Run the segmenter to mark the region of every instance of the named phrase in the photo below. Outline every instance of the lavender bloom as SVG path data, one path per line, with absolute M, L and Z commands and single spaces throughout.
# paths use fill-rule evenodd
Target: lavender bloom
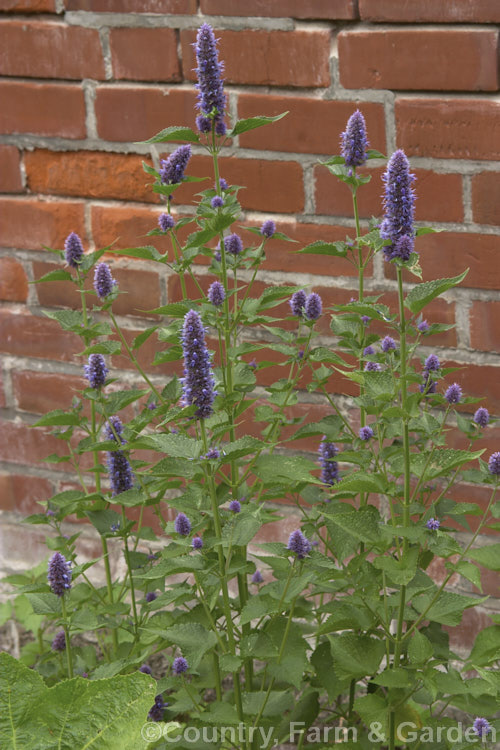
M 422 333 L 424 333 L 428 331 L 429 329 L 429 325 L 427 321 L 428 320 L 423 320 L 417 325 L 417 329 Z
M 64 630 L 60 630 L 55 636 L 52 641 L 51 646 L 52 650 L 56 652 L 60 652 L 65 651 L 66 647 L 66 638 Z
M 241 506 L 240 502 L 236 499 L 235 499 L 230 502 L 229 506 L 229 510 L 233 511 L 231 512 L 237 513 L 241 512 Z
M 263 577 L 260 571 L 256 570 L 252 576 L 251 582 L 255 584 L 259 584 L 263 582 Z
M 177 516 L 175 520 L 174 525 L 175 530 L 179 535 L 184 536 L 188 536 L 191 531 L 191 523 L 187 516 L 184 513 L 180 512 Z
M 221 261 L 221 253 L 219 249 L 217 249 L 214 253 L 214 259 L 219 262 Z
M 461 400 L 462 394 L 462 389 L 459 384 L 455 383 L 451 385 L 446 391 L 444 395 L 445 399 L 451 404 L 456 404 Z
M 189 160 L 191 156 L 191 146 L 187 144 L 179 147 L 174 151 L 170 155 L 166 160 L 161 160 L 160 177 L 161 183 L 166 185 L 171 184 L 178 184 L 183 180 L 185 171 Z
M 153 721 L 160 722 L 163 718 L 164 710 L 168 704 L 165 703 L 161 694 L 155 697 L 155 702 L 148 714 L 148 720 Z
M 88 380 L 91 388 L 96 389 L 100 389 L 105 383 L 106 377 L 109 372 L 108 368 L 106 366 L 104 358 L 101 354 L 91 354 L 88 359 L 88 364 L 84 365 L 84 370 L 85 376 Z
M 189 667 L 187 660 L 181 656 L 175 658 L 172 664 L 172 671 L 174 675 L 180 675 L 188 671 Z
M 107 263 L 102 262 L 97 265 L 94 272 L 94 289 L 98 297 L 102 300 L 111 294 L 112 291 L 117 282 L 113 279 L 110 268 Z
M 369 440 L 373 437 L 374 433 L 371 427 L 367 426 L 365 426 L 360 428 L 359 433 L 359 438 L 364 441 L 368 441 Z
M 111 451 L 107 453 L 107 465 L 110 478 L 110 482 L 112 490 L 112 496 L 114 497 L 128 490 L 132 489 L 134 481 L 134 476 L 129 462 L 123 451 L 119 450 L 117 451 Z
M 111 523 L 110 529 L 111 531 L 116 532 L 120 530 L 120 522 L 112 524 Z
M 196 118 L 196 124 L 200 132 L 206 134 L 211 131 L 212 124 L 210 119 L 199 114 Z
M 383 249 L 387 261 L 397 257 L 407 260 L 413 248 L 414 227 L 413 229 L 415 196 L 412 187 L 412 183 L 415 178 L 409 171 L 410 167 L 405 153 L 401 150 L 396 150 L 390 158 L 387 169 L 383 177 L 385 184 L 385 191 L 384 204 L 385 214 L 380 230 L 381 237 L 391 240 L 391 245 Z M 402 242 L 401 241 L 403 237 L 407 238 Z
M 227 190 L 228 188 L 228 184 L 226 180 L 224 178 L 220 177 L 219 182 L 221 191 L 222 190 Z
M 287 549 L 296 554 L 298 559 L 304 559 L 308 555 L 311 550 L 311 544 L 309 541 L 299 529 L 290 534 L 289 540 L 287 545 Z
M 395 341 L 392 337 L 388 336 L 387 336 L 382 340 L 381 345 L 381 347 L 382 351 L 386 353 L 390 351 L 396 350 L 397 346 Z
M 323 483 L 330 486 L 339 481 L 339 476 L 338 463 L 334 459 L 338 451 L 335 445 L 331 442 L 326 441 L 325 436 L 319 447 L 319 461 L 322 468 L 321 479 Z
M 488 425 L 489 421 L 489 413 L 487 409 L 483 407 L 479 407 L 475 413 L 473 418 L 475 423 L 484 428 Z
M 430 518 L 426 523 L 426 527 L 430 530 L 434 531 L 439 529 L 440 525 L 440 521 L 438 519 L 434 518 Z
M 292 314 L 299 317 L 303 317 L 303 310 L 305 306 L 306 302 L 307 296 L 304 290 L 300 290 L 293 293 L 289 301 L 290 306 L 291 308 Z
M 200 316 L 195 310 L 189 310 L 184 319 L 182 338 L 184 359 L 183 397 L 185 405 L 193 405 L 197 407 L 195 414 L 200 419 L 210 416 L 213 411 L 212 405 L 216 394 L 215 389 L 215 383 L 210 362 L 210 358 L 205 341 L 205 333 Z
M 148 559 L 149 560 L 153 561 L 158 559 L 158 555 L 154 553 L 151 553 L 147 555 Z
M 269 239 L 275 234 L 276 230 L 276 226 L 274 221 L 270 219 L 263 221 L 261 229 L 261 234 L 265 237 Z
M 158 407 L 157 406 L 156 402 L 152 401 L 148 403 L 147 408 L 150 410 L 154 410 Z
M 197 63 L 196 73 L 198 80 L 196 87 L 198 91 L 198 106 L 202 116 L 206 120 L 212 115 L 214 119 L 215 129 L 218 135 L 224 135 L 226 131 L 223 119 L 226 105 L 226 97 L 224 93 L 222 76 L 223 70 L 223 63 L 218 60 L 217 44 L 212 27 L 205 23 L 200 26 L 197 35 L 197 41 L 195 47 Z M 200 123 L 198 119 L 197 124 L 206 127 L 206 122 Z M 204 133 L 209 131 L 200 128 Z
M 231 254 L 235 256 L 239 255 L 243 249 L 243 244 L 241 239 L 239 235 L 234 233 L 224 238 L 224 245 L 226 252 Z
M 420 392 L 426 395 L 436 393 L 437 382 L 432 380 L 428 372 L 424 372 L 424 383 L 421 385 L 419 387 Z
M 366 133 L 366 126 L 364 118 L 360 111 L 356 110 L 351 116 L 347 123 L 346 130 L 341 135 L 341 154 L 345 160 L 345 164 L 350 167 L 355 167 L 363 165 L 366 161 L 367 157 L 366 151 L 368 144 Z
M 368 345 L 363 351 L 363 355 L 366 356 L 374 355 L 375 353 L 375 349 L 370 345 Z
M 117 441 L 117 438 L 123 444 L 127 443 L 123 437 L 123 424 L 118 416 L 111 416 L 107 421 L 104 428 L 105 434 L 107 439 Z
M 77 268 L 83 257 L 84 252 L 82 242 L 79 236 L 75 233 L 71 232 L 66 239 L 64 245 L 65 258 L 68 265 L 74 268 Z
M 313 292 L 307 296 L 304 310 L 306 318 L 309 320 L 317 320 L 320 316 L 322 312 L 322 301 L 320 296 L 317 293 Z
M 207 296 L 212 305 L 218 307 L 223 304 L 225 297 L 225 291 L 224 287 L 220 281 L 214 281 L 209 287 Z
M 139 668 L 138 672 L 139 671 L 142 673 L 150 675 L 152 674 L 152 671 L 150 666 L 146 664 L 144 664 Z
M 500 475 L 500 452 L 494 452 L 490 457 L 488 463 L 488 467 L 491 474 L 496 475 Z
M 486 736 L 491 730 L 491 725 L 486 719 L 481 717 L 477 717 L 473 723 L 473 729 L 476 735 L 482 738 Z
M 365 316 L 361 316 L 361 320 L 365 326 L 369 324 L 371 319 L 369 316 L 363 315 Z
M 192 541 L 192 545 L 193 549 L 198 550 L 199 550 L 203 548 L 203 541 L 201 537 L 195 536 Z
M 382 368 L 380 364 L 376 362 L 375 362 L 370 361 L 365 364 L 364 370 L 367 371 L 371 371 L 373 372 L 377 371 L 381 371 Z
M 427 357 L 425 361 L 424 366 L 426 372 L 438 371 L 440 368 L 440 363 L 439 359 L 436 354 L 432 354 Z
M 158 223 L 160 228 L 163 232 L 167 232 L 167 231 L 175 226 L 175 221 L 171 215 L 166 213 L 161 213 L 158 218 Z
M 71 565 L 60 552 L 55 552 L 50 559 L 48 563 L 48 581 L 51 589 L 54 594 L 60 597 L 64 595 L 65 591 L 71 588 L 71 582 L 72 576 Z
M 252 369 L 256 370 L 258 365 L 256 360 L 254 357 L 248 364 L 248 366 Z
M 223 198 L 217 195 L 211 199 L 211 207 L 215 209 L 218 208 L 222 207 L 224 203 Z
M 151 603 L 153 601 L 157 598 L 157 594 L 154 592 L 147 592 L 145 598 L 147 603 Z
M 204 457 L 205 459 L 212 460 L 216 460 L 220 458 L 220 452 L 218 448 L 216 447 L 211 447 L 207 452 Z

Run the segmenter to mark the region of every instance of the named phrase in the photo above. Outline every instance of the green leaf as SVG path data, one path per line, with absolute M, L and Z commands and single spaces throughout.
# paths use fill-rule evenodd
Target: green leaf
M 288 115 L 288 110 L 274 117 L 266 116 L 259 116 L 238 120 L 232 130 L 228 132 L 228 136 L 236 136 L 243 133 L 277 121 Z
M 121 255 L 125 255 L 138 258 L 160 262 L 164 262 L 165 257 L 158 252 L 154 246 L 144 246 L 142 247 L 133 247 L 121 249 L 111 249 L 110 252 Z
M 339 635 L 329 637 L 335 672 L 341 678 L 359 678 L 376 673 L 385 652 L 385 647 L 382 641 L 366 635 L 357 635 L 353 633 L 345 632 Z
M 295 252 L 303 254 L 311 254 L 332 256 L 343 257 L 347 255 L 348 246 L 345 242 L 339 241 L 332 243 L 321 241 L 316 241 Z
M 452 278 L 439 279 L 419 284 L 412 289 L 408 294 L 405 300 L 405 306 L 414 314 L 418 314 L 429 302 L 449 289 L 456 286 L 462 282 L 467 274 L 469 269 L 468 269 L 461 274 Z
M 199 143 L 200 139 L 199 135 L 192 130 L 191 128 L 183 126 L 171 126 L 164 129 L 151 138 L 145 141 L 139 142 L 137 143 L 146 143 L 144 144 L 159 143 L 173 141 L 186 141 L 194 143 Z
M 234 515 L 232 519 L 223 527 L 223 542 L 227 547 L 230 543 L 233 546 L 248 545 L 260 529 L 261 523 L 258 519 L 244 511 Z
M 425 612 L 425 619 L 439 623 L 443 625 L 456 626 L 460 624 L 465 609 L 478 605 L 487 598 L 480 599 L 443 591 L 437 601 L 432 604 L 433 594 L 425 594 L 419 597 L 414 598 L 413 603 L 414 608 L 421 614 Z
M 427 663 L 433 655 L 433 648 L 431 643 L 427 637 L 422 633 L 420 631 L 416 630 L 409 642 L 408 649 L 408 657 L 412 665 L 423 665 Z
M 297 483 L 310 483 L 321 484 L 320 480 L 312 476 L 310 472 L 318 468 L 312 461 L 301 456 L 293 456 L 272 455 L 266 454 L 259 457 L 255 463 L 254 470 L 255 474 L 266 484 L 272 484 L 281 483 L 284 481 L 291 485 Z
M 29 601 L 35 614 L 61 614 L 61 602 L 60 597 L 52 593 L 46 592 L 48 593 L 32 593 L 34 594 L 27 593 L 26 597 Z
M 115 414 L 148 393 L 148 390 L 134 389 L 123 391 L 119 391 L 111 393 L 106 397 L 106 412 L 109 414 Z
M 88 347 L 82 352 L 82 355 L 87 356 L 91 354 L 96 353 L 112 355 L 116 355 L 121 353 L 121 346 L 120 342 L 116 341 L 109 340 L 98 343 Z
M 34 427 L 45 426 L 74 426 L 80 424 L 81 418 L 79 414 L 73 413 L 67 413 L 62 410 L 56 410 L 49 412 L 31 425 Z
M 374 567 L 385 572 L 391 581 L 398 585 L 408 585 L 415 575 L 417 567 L 419 551 L 417 547 L 409 548 L 407 555 L 400 560 L 395 559 L 390 556 L 383 556 L 375 558 L 373 562 Z
M 341 504 L 335 508 L 326 508 L 323 512 L 324 516 L 350 535 L 362 542 L 371 543 L 378 541 L 381 537 L 380 527 L 379 529 L 380 518 L 379 514 L 374 506 L 368 506 L 357 510 L 346 504 Z
M 164 633 L 164 638 L 169 642 L 178 646 L 187 660 L 191 668 L 196 669 L 205 653 L 216 644 L 217 640 L 215 633 L 204 628 L 201 624 L 192 622 L 186 622 L 184 623 L 175 625 L 167 629 Z
M 495 662 L 500 659 L 500 625 L 494 625 L 484 629 L 477 634 L 473 648 L 469 657 L 468 661 L 475 666 L 485 667 Z
M 121 524 L 122 519 L 121 515 L 111 509 L 103 509 L 105 510 L 93 511 L 87 511 L 86 514 L 92 524 L 102 536 L 103 535 L 111 533 L 111 527 Z
M 31 283 L 39 283 L 47 281 L 55 281 L 72 280 L 72 274 L 68 271 L 62 269 L 58 269 L 49 272 L 40 278 Z
M 341 493 L 346 491 L 350 493 L 353 492 L 357 493 L 360 492 L 371 492 L 378 493 L 384 491 L 384 485 L 380 478 L 374 474 L 365 474 L 362 472 L 355 472 L 342 478 L 342 480 L 334 486 L 335 493 Z
M 468 556 L 486 568 L 493 571 L 500 571 L 500 543 L 488 545 L 480 548 L 469 550 Z
M 180 434 L 170 433 L 168 434 L 160 434 L 146 437 L 143 442 L 158 452 L 164 453 L 171 457 L 194 459 L 199 458 L 202 448 L 202 442 Z

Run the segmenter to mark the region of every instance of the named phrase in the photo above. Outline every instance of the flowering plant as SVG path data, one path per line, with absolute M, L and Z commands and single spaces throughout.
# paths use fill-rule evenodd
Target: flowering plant
M 29 522 L 50 526 L 48 576 L 45 566 L 9 580 L 20 587 L 17 614 L 37 638 L 23 649 L 21 664 L 2 654 L 0 679 L 19 686 L 6 705 L 1 747 L 14 747 L 19 731 L 36 739 L 22 747 L 48 747 L 56 731 L 63 747 L 87 747 L 89 736 L 101 747 L 239 748 L 257 750 L 290 741 L 302 748 L 331 745 L 325 730 L 335 724 L 347 748 L 458 748 L 486 744 L 499 727 L 498 622 L 480 633 L 461 674 L 445 628 L 458 626 L 465 610 L 484 600 L 446 590 L 451 578 L 460 576 L 482 589 L 477 563 L 498 571 L 498 544 L 476 549 L 475 542 L 486 525 L 497 528 L 500 451 L 483 460 L 484 451 L 471 449 L 491 420 L 483 406 L 469 420 L 457 408 L 470 403 L 458 382 L 442 386 L 448 372 L 427 342 L 448 327 L 422 317 L 427 304 L 462 281 L 465 275 L 403 286 L 406 272 L 420 279 L 418 235 L 433 230 L 414 226 L 414 176 L 401 149 L 390 157 L 385 174 L 384 218 L 362 233 L 358 210 L 358 190 L 371 178 L 360 173 L 367 160 L 385 158 L 369 148 L 363 114 L 355 111 L 341 137 L 341 153 L 324 164 L 352 192 L 355 236 L 339 243 L 315 242 L 297 252 L 347 258 L 358 269 L 358 298 L 326 310 L 318 293 L 296 286 L 269 287 L 255 296 L 257 274 L 275 238 L 287 240 L 270 218 L 259 227 L 245 227 L 254 243 L 240 236 L 238 190 L 220 175 L 218 156 L 226 140 L 280 118 L 252 117 L 227 128 L 221 65 L 212 28 L 204 23 L 197 37 L 198 130 L 170 126 L 147 143 L 186 142 L 161 161 L 160 170 L 144 165 L 167 206 L 152 234 L 169 242 L 172 250 L 162 253 L 152 246 L 86 253 L 78 236 L 71 232 L 62 251 L 52 251 L 68 264 L 40 280 L 73 280 L 80 293 L 81 309 L 47 313 L 83 340 L 87 386 L 71 409 L 50 412 L 36 424 L 51 427 L 67 447 L 67 454 L 48 459 L 70 463 L 82 486 L 54 495 Z M 130 343 L 112 311 L 120 293 L 104 253 L 124 253 L 168 267 L 179 277 L 183 299 L 152 311 L 163 319 Z M 175 191 L 187 180 L 192 143 L 212 156 L 214 184 L 200 193 L 195 215 L 183 217 L 171 208 Z M 365 289 L 364 270 L 378 252 L 396 269 L 398 310 L 394 311 Z M 282 499 L 294 503 L 303 522 L 284 541 L 255 541 L 262 527 L 281 518 Z M 102 556 L 83 562 L 77 531 L 67 538 L 62 523 L 74 515 L 91 523 L 100 539 Z M 183 374 L 166 380 L 147 373 L 138 354 L 154 333 L 166 347 L 156 353 L 155 364 L 182 362 Z M 458 478 L 492 487 L 487 509 L 454 500 L 451 491 Z M 110 358 L 124 352 L 143 381 L 142 388 L 117 389 Z M 294 408 L 303 389 L 321 399 L 325 415 L 316 423 L 296 415 Z M 341 377 L 358 391 L 349 403 L 332 395 L 331 383 Z M 317 323 L 330 313 L 335 348 L 322 344 Z M 456 729 L 464 716 L 469 731 L 463 742 L 444 734 L 435 740 L 437 728 Z M 275 381 L 267 353 L 269 348 L 281 357 L 284 376 Z M 193 271 L 198 260 L 209 263 L 206 292 Z M 315 460 L 293 448 L 300 439 L 316 445 Z M 111 552 L 121 547 L 124 572 L 111 571 Z M 458 430 L 464 436 L 465 448 L 447 447 L 447 438 Z M 458 528 L 470 532 L 463 547 L 451 532 Z M 431 575 L 436 560 L 445 571 L 439 584 Z M 61 703 L 74 714 L 72 724 L 55 707 Z M 154 514 L 156 528 L 144 522 L 148 512 Z M 186 730 L 203 728 L 195 742 Z M 102 561 L 105 579 L 101 586 L 97 572 Z M 188 283 L 196 289 L 196 300 L 188 296 Z M 284 315 L 270 314 L 284 302 Z M 84 286 L 93 273 L 93 290 Z

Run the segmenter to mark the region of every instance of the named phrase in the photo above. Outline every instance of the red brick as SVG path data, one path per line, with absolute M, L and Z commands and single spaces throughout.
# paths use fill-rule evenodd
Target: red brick
M 140 315 L 148 317 L 143 311 L 160 306 L 160 297 L 159 278 L 157 273 L 135 269 L 131 269 L 122 265 L 121 267 L 111 266 L 113 276 L 116 280 L 119 288 L 124 294 L 119 295 L 112 308 L 114 313 L 120 315 Z M 38 299 L 40 304 L 45 307 L 68 307 L 74 309 L 80 309 L 80 299 L 74 284 L 70 282 L 42 282 L 37 287 Z M 40 278 L 45 274 L 59 267 L 55 264 L 39 262 L 34 262 L 33 269 L 35 278 Z M 93 282 L 93 273 L 87 277 L 86 288 L 91 289 Z
M 251 94 L 241 94 L 238 100 L 238 118 L 244 118 L 260 115 L 274 116 L 286 111 L 290 113 L 282 120 L 247 133 L 240 136 L 240 146 L 248 148 L 323 154 L 339 153 L 339 136 L 345 129 L 347 120 L 358 106 L 359 102 L 325 100 L 286 96 L 266 96 Z M 361 105 L 367 124 L 367 129 L 372 147 L 384 152 L 386 151 L 384 109 L 382 104 L 366 102 Z
M 469 654 L 478 633 L 484 629 L 491 626 L 493 623 L 489 615 L 476 607 L 464 611 L 460 625 L 456 627 L 443 626 L 448 631 L 450 638 L 450 648 L 455 651 L 462 650 Z
M 463 222 L 462 186 L 462 175 L 436 173 L 428 170 L 412 169 L 417 178 L 415 188 L 418 199 L 416 203 L 416 221 Z M 325 167 L 319 166 L 315 168 L 315 191 L 316 213 L 340 216 L 353 216 L 352 192 L 339 180 L 330 174 Z M 385 168 L 369 169 L 362 167 L 360 174 L 372 174 L 372 181 L 358 191 L 358 206 L 361 217 L 379 216 L 383 213 L 382 202 L 383 184 L 381 180 Z
M 163 375 L 171 377 L 174 374 L 181 375 L 183 368 L 182 361 L 167 362 L 153 367 L 153 361 L 157 352 L 167 350 L 169 345 L 158 341 L 156 334 L 152 334 L 147 340 L 135 353 L 142 368 L 148 373 L 156 375 Z M 112 357 L 112 365 L 114 368 L 127 370 L 135 370 L 134 366 L 125 352 L 125 355 L 119 355 Z M 135 337 L 141 333 L 141 330 L 122 329 L 122 332 L 129 346 Z M 114 340 L 118 337 L 113 336 Z
M 109 86 L 98 88 L 95 103 L 95 108 L 99 137 L 107 141 L 128 142 L 146 140 L 168 126 L 181 124 L 195 127 L 195 112 L 196 92 L 192 90 L 165 89 L 144 87 Z
M 330 44 L 330 32 L 325 30 L 311 31 L 279 31 L 247 30 L 243 31 L 217 30 L 216 35 L 220 40 L 219 46 L 221 58 L 225 61 L 225 76 L 228 83 L 251 84 L 272 86 L 319 87 L 329 86 L 330 81 L 329 66 Z M 184 77 L 189 80 L 195 80 L 195 57 L 192 45 L 196 38 L 196 32 L 192 30 L 181 30 L 181 37 Z
M 411 23 L 420 22 L 455 23 L 462 22 L 483 23 L 500 22 L 500 7 L 497 0 L 451 0 L 447 2 L 436 2 L 436 0 L 411 0 L 411 2 L 403 2 L 399 0 L 359 0 L 359 10 L 361 19 L 371 21 L 389 21 Z
M 160 211 L 152 207 L 142 207 L 126 205 L 112 206 L 106 206 L 92 205 L 91 210 L 92 234 L 97 247 L 105 247 L 114 243 L 114 249 L 120 249 L 150 244 L 155 246 L 159 251 L 163 252 L 170 246 L 166 238 L 157 236 L 146 237 L 147 232 L 157 227 L 157 218 Z
M 500 312 L 500 302 L 496 301 L 482 302 L 484 301 L 474 301 L 470 313 L 471 339 L 471 347 L 474 349 L 496 352 L 500 352 L 500 330 L 498 323 Z
M 3 80 L 0 84 L 0 98 L 2 102 L 0 113 L 0 129 L 4 134 L 21 133 L 29 133 L 45 136 L 59 136 L 74 139 L 84 138 L 86 134 L 84 94 L 80 86 L 60 83 L 32 83 Z
M 0 260 L 0 299 L 4 301 L 17 302 L 25 302 L 28 294 L 28 284 L 26 274 L 22 265 L 13 258 L 3 257 Z
M 82 377 L 71 376 L 67 374 L 26 371 L 12 371 L 12 377 L 13 389 L 18 409 L 35 414 L 44 414 L 50 410 L 71 408 L 73 398 L 89 383 Z
M 465 395 L 483 399 L 480 404 L 486 406 L 492 415 L 500 415 L 500 393 L 498 387 L 500 376 L 500 367 L 488 365 L 482 365 L 458 363 L 453 361 L 446 361 L 446 367 L 457 367 L 462 368 L 447 377 L 447 385 L 454 382 L 458 382 L 463 388 Z M 477 409 L 477 404 L 463 405 L 463 410 L 472 413 Z M 498 441 L 492 447 L 491 452 L 498 449 Z M 486 447 L 482 443 L 480 447 Z
M 49 22 L 35 22 L 5 21 L 0 24 L 0 74 L 9 76 L 48 78 L 81 79 L 85 78 L 104 79 L 104 64 L 98 30 L 72 26 L 65 26 L 59 23 Z
M 142 165 L 143 157 L 136 155 L 89 151 L 79 151 L 57 152 L 40 149 L 25 154 L 25 164 L 28 187 L 34 192 L 95 198 L 114 198 L 124 200 L 137 200 L 159 202 L 159 197 L 151 191 L 149 184 L 152 180 L 144 171 Z
M 117 13 L 156 13 L 164 15 L 167 14 L 195 14 L 197 11 L 197 0 L 65 0 L 65 7 L 67 11 L 81 10 L 83 11 Z
M 57 12 L 55 0 L 2 0 L 0 7 L 0 12 L 14 13 L 42 13 L 44 12 L 53 13 Z
M 43 512 L 43 507 L 39 505 L 37 501 L 46 501 L 52 496 L 54 489 L 51 482 L 41 477 L 17 475 L 0 474 L 0 486 L 1 510 L 13 512 L 17 512 L 25 516 L 30 514 Z
M 28 424 L 2 421 L 0 432 L 0 460 L 7 461 L 17 464 L 31 465 L 40 463 L 45 458 L 52 453 L 63 455 L 67 452 L 65 443 L 51 435 L 43 428 L 33 428 Z M 61 464 L 50 464 L 51 469 L 69 471 L 69 464 L 63 463 Z
M 84 223 L 84 207 L 82 202 L 71 201 L 57 202 L 47 202 L 32 198 L 1 198 L 0 203 L 0 242 L 2 246 L 34 250 L 41 250 L 43 245 L 62 249 L 66 237 L 72 231 L 76 232 L 84 241 L 86 233 Z
M 201 0 L 201 13 L 208 15 L 235 16 L 287 17 L 305 19 L 346 20 L 357 18 L 354 0 L 274 0 L 270 4 L 269 0 L 248 0 L 244 3 L 236 3 L 232 0 Z
M 474 221 L 485 224 L 500 225 L 500 172 L 485 172 L 472 176 L 472 204 Z
M 421 156 L 425 157 L 490 160 L 500 159 L 500 102 L 492 100 L 470 99 L 417 99 L 403 98 L 396 101 L 395 111 L 399 146 L 404 149 L 408 156 Z
M 338 45 L 340 81 L 345 88 L 364 88 L 406 90 L 494 91 L 499 87 L 498 65 L 499 33 L 492 30 L 448 29 L 415 29 L 407 28 L 403 30 L 388 29 L 381 31 L 344 31 L 339 34 Z M 448 65 L 452 58 L 455 64 Z
M 177 52 L 177 39 L 175 31 L 167 28 L 145 29 L 120 28 L 110 30 L 110 46 L 112 58 L 113 78 L 118 79 L 153 81 L 180 81 L 180 67 Z
M 20 152 L 15 146 L 3 145 L 0 148 L 0 192 L 13 193 L 17 193 L 22 192 L 23 188 L 20 167 Z
M 500 266 L 498 262 L 500 250 L 500 236 L 480 234 L 468 234 L 447 232 L 425 235 L 417 239 L 417 246 L 421 255 L 421 262 L 424 273 L 424 279 L 430 279 L 455 276 L 466 268 L 470 268 L 468 275 L 462 284 L 462 288 L 475 288 L 496 289 L 500 288 Z
M 13 313 L 3 307 L 0 316 L 0 351 L 16 356 L 24 356 L 28 353 L 30 357 L 74 362 L 76 355 L 83 350 L 82 342 L 76 334 L 62 330 L 57 322 L 44 317 L 37 317 L 27 314 Z
M 6 400 L 3 382 L 3 377 L 1 371 L 0 373 L 0 407 L 5 407 L 6 405 Z

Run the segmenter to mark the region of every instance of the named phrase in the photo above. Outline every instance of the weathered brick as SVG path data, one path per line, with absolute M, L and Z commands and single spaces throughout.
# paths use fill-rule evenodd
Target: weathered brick
M 151 191 L 149 184 L 152 180 L 144 171 L 142 165 L 143 157 L 137 155 L 90 151 L 77 151 L 57 152 L 40 149 L 26 153 L 25 164 L 28 187 L 34 192 L 95 198 L 114 198 L 124 200 L 139 200 L 149 202 L 159 202 L 159 197 Z
M 146 237 L 147 232 L 158 227 L 157 218 L 161 210 L 151 207 L 143 207 L 128 205 L 107 206 L 93 205 L 91 210 L 92 233 L 97 247 L 105 247 L 114 243 L 114 248 L 120 249 L 148 244 L 154 245 L 160 252 L 164 252 L 169 246 L 169 240 L 158 236 Z
M 0 148 L 0 192 L 11 193 L 17 193 L 22 192 L 23 188 L 20 167 L 20 152 L 15 146 L 3 145 Z
M 29 314 L 12 313 L 6 308 L 2 308 L 0 315 L 0 351 L 16 356 L 25 356 L 28 352 L 30 357 L 74 362 L 77 354 L 83 350 L 82 342 L 76 334 L 62 330 L 57 322 L 44 317 L 36 317 Z
M 41 13 L 45 12 L 49 13 L 53 13 L 57 12 L 55 0 L 2 0 L 0 7 L 0 12 L 13 13 Z
M 470 314 L 471 347 L 474 349 L 496 352 L 500 352 L 500 330 L 498 323 L 500 312 L 500 301 L 476 301 L 473 302 Z
M 416 203 L 416 221 L 458 222 L 463 220 L 462 177 L 458 174 L 445 174 L 419 169 L 411 169 L 417 178 L 415 188 L 418 199 Z M 319 166 L 314 169 L 316 213 L 339 216 L 353 216 L 352 194 L 346 185 L 329 173 L 325 167 Z M 358 171 L 362 174 L 372 174 L 371 182 L 361 188 L 358 192 L 358 207 L 361 217 L 381 216 L 383 212 L 382 201 L 383 184 L 381 180 L 385 168 L 372 169 L 364 167 Z
M 447 385 L 457 381 L 463 388 L 465 395 L 474 397 L 481 398 L 481 405 L 486 406 L 492 415 L 500 415 L 500 396 L 498 385 L 500 374 L 500 367 L 489 365 L 467 364 L 447 360 L 446 367 L 456 367 L 461 368 L 446 378 Z M 472 413 L 477 409 L 477 404 L 468 404 L 461 407 L 464 411 Z M 497 441 L 491 447 L 490 453 L 497 449 Z M 481 447 L 485 447 L 485 443 L 482 443 Z
M 32 21 L 28 22 L 12 21 L 0 22 L 0 74 L 8 76 L 48 78 L 81 79 L 85 78 L 104 79 L 104 63 L 98 31 L 74 26 L 66 26 L 59 23 Z
M 148 81 L 180 81 L 180 67 L 177 52 L 177 40 L 175 30 L 166 28 L 146 29 L 121 28 L 110 30 L 110 46 L 112 58 L 113 75 L 115 79 L 141 80 Z
M 69 11 L 84 11 L 114 13 L 145 13 L 172 14 L 195 14 L 197 11 L 197 0 L 65 0 L 65 8 Z
M 500 22 L 500 7 L 497 0 L 455 0 L 448 2 L 436 2 L 436 0 L 411 0 L 411 2 L 401 2 L 401 0 L 359 0 L 359 11 L 362 20 L 388 22 L 422 23 L 429 22 L 444 23 L 448 22 L 453 23 L 467 22 L 476 23 L 489 23 Z
M 418 99 L 402 98 L 396 101 L 395 111 L 399 146 L 404 149 L 408 156 L 463 159 L 500 160 L 500 102 L 492 100 L 470 99 Z
M 57 248 L 62 248 L 66 237 L 72 231 L 76 232 L 84 241 L 86 233 L 84 222 L 84 207 L 81 201 L 47 202 L 33 198 L 0 198 L 0 243 L 6 247 L 14 247 L 23 249 L 42 250 L 42 245 Z
M 35 414 L 44 414 L 50 410 L 70 408 L 74 397 L 88 385 L 88 381 L 81 377 L 52 372 L 21 371 L 13 370 L 12 375 L 13 389 L 18 409 Z
M 67 449 L 65 443 L 50 434 L 46 428 L 33 428 L 31 425 L 19 422 L 15 423 L 6 420 L 1 422 L 0 435 L 0 460 L 22 465 L 40 465 L 44 458 L 53 453 L 61 456 L 67 454 Z M 65 463 L 50 464 L 51 469 L 57 471 L 72 471 L 71 464 Z M 81 463 L 88 466 L 90 462 L 85 456 Z M 45 468 L 48 464 L 42 464 Z
M 2 104 L 0 111 L 0 129 L 4 134 L 19 133 L 29 133 L 45 136 L 59 136 L 74 139 L 84 138 L 86 134 L 84 93 L 78 84 L 50 83 L 33 83 L 3 80 L 0 84 L 0 97 Z
M 309 31 L 278 31 L 248 30 L 242 31 L 216 30 L 216 35 L 220 40 L 219 44 L 220 54 L 225 63 L 225 77 L 228 83 L 251 84 L 273 86 L 324 87 L 330 84 L 329 64 L 330 44 L 330 32 L 325 30 Z M 195 80 L 194 69 L 196 65 L 193 43 L 196 38 L 196 32 L 191 30 L 181 30 L 181 37 L 184 77 L 189 80 Z
M 39 505 L 37 501 L 47 501 L 53 493 L 53 486 L 50 481 L 41 477 L 33 476 L 26 476 L 15 474 L 0 474 L 0 509 L 4 511 L 17 512 L 25 516 L 30 514 L 43 512 L 43 508 Z
M 446 29 L 418 29 L 407 28 L 379 31 L 342 31 L 338 37 L 339 70 L 341 84 L 347 88 L 365 88 L 407 90 L 467 91 L 496 91 L 499 86 L 498 54 L 499 34 L 494 30 Z M 453 66 L 445 63 L 450 59 L 454 60 Z
M 472 204 L 474 221 L 485 224 L 500 225 L 500 172 L 485 172 L 472 176 Z
M 356 9 L 354 0 L 274 0 L 270 4 L 269 0 L 248 0 L 244 3 L 236 3 L 232 0 L 201 0 L 201 12 L 208 15 L 237 16 L 288 17 L 304 19 L 347 20 L 356 19 Z
M 20 263 L 13 258 L 3 257 L 0 260 L 0 299 L 4 301 L 17 302 L 25 302 L 28 294 L 28 286 L 27 277 L 23 267 Z
M 110 141 L 127 142 L 146 140 L 164 128 L 172 125 L 185 124 L 194 127 L 196 94 L 193 90 L 141 87 L 108 86 L 98 88 L 96 95 L 95 106 L 99 138 Z
M 240 136 L 240 146 L 247 148 L 325 154 L 339 153 L 340 134 L 344 131 L 348 119 L 358 106 L 359 102 L 325 100 L 288 96 L 264 96 L 260 94 L 241 94 L 238 99 L 238 118 L 246 118 L 258 115 L 274 116 L 288 110 L 288 115 L 276 123 L 251 131 Z M 372 147 L 384 152 L 386 151 L 384 109 L 381 103 L 364 102 L 361 107 L 367 123 L 367 128 Z

